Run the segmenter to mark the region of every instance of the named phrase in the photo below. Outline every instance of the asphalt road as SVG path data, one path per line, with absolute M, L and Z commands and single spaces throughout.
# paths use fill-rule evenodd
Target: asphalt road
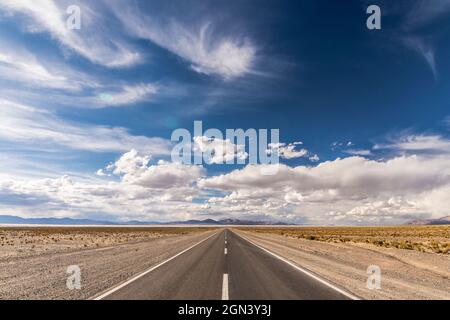
M 199 300 L 205 299 L 218 300 L 249 300 L 286 299 L 290 300 L 329 299 L 348 299 L 352 297 L 331 285 L 301 271 L 237 235 L 227 229 L 221 231 L 163 264 L 101 295 L 97 299 L 130 299 Z

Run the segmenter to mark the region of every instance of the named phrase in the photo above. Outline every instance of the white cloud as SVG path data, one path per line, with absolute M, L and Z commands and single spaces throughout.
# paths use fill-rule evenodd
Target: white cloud
M 64 176 L 57 179 L 17 179 L 0 177 L 0 213 L 15 208 L 27 215 L 46 214 L 56 216 L 88 216 L 100 212 L 112 219 L 177 220 L 202 216 L 221 216 L 273 220 L 291 219 L 316 224 L 374 224 L 399 223 L 419 217 L 438 217 L 449 215 L 448 196 L 450 189 L 450 159 L 444 156 L 430 157 L 397 157 L 387 161 L 377 161 L 354 157 L 325 162 L 313 167 L 279 165 L 278 173 L 273 176 L 261 176 L 261 165 L 249 165 L 242 169 L 221 175 L 206 177 L 206 171 L 200 166 L 191 166 L 162 161 L 150 164 L 153 158 L 132 149 L 101 171 L 100 178 L 88 180 Z M 206 199 L 201 204 L 193 199 Z
M 57 106 L 64 106 L 72 108 L 93 109 L 97 109 L 111 107 L 124 107 L 143 102 L 151 102 L 158 97 L 159 90 L 159 86 L 151 83 L 129 84 L 124 85 L 111 83 L 107 85 L 106 81 L 99 80 L 90 88 L 77 92 L 54 91 L 42 93 L 38 87 L 38 89 L 22 87 L 18 89 L 12 85 L 0 87 L 0 94 L 5 99 L 27 103 L 31 101 L 33 105 L 38 105 L 47 108 L 53 108 Z M 68 76 L 68 83 L 76 85 L 76 80 Z
M 86 87 L 94 88 L 100 85 L 88 75 L 78 72 L 58 63 L 48 63 L 44 64 L 36 58 L 36 56 L 23 48 L 16 46 L 10 42 L 0 40 L 0 77 L 9 81 L 21 83 L 33 87 L 39 87 L 70 90 L 79 90 Z
M 450 116 L 447 116 L 444 120 L 444 124 L 446 124 L 449 129 L 450 127 Z
M 38 58 L 32 53 L 23 48 L 5 40 L 0 40 L 0 80 L 4 79 L 8 82 L 1 90 L 2 96 L 18 100 L 38 101 L 43 100 L 47 105 L 49 100 L 54 104 L 61 104 L 86 108 L 95 108 L 123 106 L 149 100 L 158 93 L 159 87 L 155 84 L 149 83 L 127 84 L 119 84 L 103 79 L 97 79 L 92 76 L 76 70 L 58 61 L 52 61 L 47 58 Z M 59 89 L 42 95 L 42 88 L 49 89 Z M 24 84 L 18 88 L 17 84 Z
M 197 150 L 203 153 L 205 159 L 207 163 L 214 164 L 223 164 L 236 159 L 239 160 L 244 160 L 248 158 L 248 154 L 245 150 L 245 146 L 232 143 L 229 139 L 209 138 L 205 136 L 199 136 L 193 138 L 194 145 L 194 151 Z
M 126 151 L 134 148 L 157 155 L 166 154 L 170 154 L 171 142 L 161 138 L 151 138 L 143 136 L 136 136 L 129 133 L 125 128 L 72 123 L 64 120 L 47 110 L 40 110 L 33 107 L 15 103 L 10 101 L 0 100 L 0 140 L 14 142 L 20 142 L 21 147 L 40 145 L 38 146 L 51 149 L 56 146 L 79 150 L 83 150 L 95 152 L 117 152 Z
M 308 156 L 309 154 L 308 150 L 304 149 L 300 149 L 300 150 L 297 149 L 297 145 L 299 145 L 304 144 L 301 142 L 296 142 L 292 143 L 288 143 L 290 144 L 282 143 L 271 143 L 267 146 L 270 148 L 266 151 L 269 156 L 273 153 L 278 154 L 281 158 L 288 159 L 300 158 Z
M 139 62 L 141 58 L 139 54 L 133 50 L 127 47 L 126 43 L 107 30 L 111 27 L 92 9 L 92 3 L 75 1 L 29 0 L 0 0 L 0 10 L 9 14 L 14 15 L 15 19 L 21 19 L 26 16 L 27 30 L 34 33 L 39 32 L 47 32 L 64 46 L 70 49 L 94 63 L 110 67 L 123 67 L 135 64 Z M 81 9 L 82 26 L 80 30 L 71 30 L 66 27 L 66 20 L 68 17 L 66 10 L 69 5 L 78 5 Z
M 170 162 L 160 161 L 155 165 L 149 165 L 150 156 L 142 156 L 134 149 L 129 152 L 124 154 L 121 158 L 107 168 L 115 174 L 122 176 L 122 180 L 126 183 L 132 184 L 154 189 L 184 188 L 188 188 L 194 185 L 197 180 L 205 175 L 203 167 L 194 165 L 184 165 Z
M 413 219 L 423 216 L 423 212 L 419 205 L 415 202 L 406 200 L 401 197 L 393 197 L 386 200 L 381 200 L 367 203 L 354 207 L 346 212 L 336 211 L 330 211 L 325 215 L 332 221 L 338 222 L 341 221 L 352 221 L 353 223 L 364 224 L 377 224 L 381 221 L 389 223 L 389 221 L 394 219 L 395 215 L 402 216 L 407 219 Z
M 364 156 L 368 156 L 372 155 L 372 152 L 370 150 L 360 149 L 350 149 L 343 151 L 348 154 L 355 155 Z
M 237 210 L 250 206 L 255 210 L 279 216 L 288 213 L 306 217 L 312 222 L 328 224 L 326 214 L 330 212 L 341 212 L 345 217 L 340 219 L 340 223 L 358 223 L 362 216 L 374 216 L 365 223 L 399 223 L 418 215 L 426 215 L 438 217 L 450 214 L 449 209 L 444 207 L 448 200 L 444 195 L 450 187 L 450 159 L 444 156 L 428 157 L 410 156 L 408 157 L 397 157 L 387 161 L 376 161 L 358 157 L 353 157 L 325 162 L 313 167 L 279 165 L 278 174 L 271 176 L 265 176 L 260 173 L 260 166 L 254 165 L 222 175 L 202 179 L 199 183 L 199 187 L 224 192 L 227 196 L 215 198 L 213 202 L 225 206 L 232 206 Z
M 419 0 L 407 4 L 407 8 L 402 8 L 404 19 L 400 32 L 402 42 L 420 55 L 429 66 L 435 78 L 439 77 L 438 76 L 435 54 L 435 46 L 431 40 L 436 37 L 427 36 L 428 31 L 427 30 L 430 24 L 450 14 L 450 0 L 435 0 L 431 6 L 430 2 L 425 0 Z
M 10 213 L 12 207 L 27 215 L 47 213 L 56 216 L 79 216 L 99 213 L 123 219 L 181 220 L 202 215 L 278 220 L 289 219 L 319 224 L 368 224 L 399 223 L 418 217 L 438 217 L 449 215 L 448 198 L 450 191 L 450 144 L 448 139 L 439 135 L 407 135 L 382 145 L 377 145 L 375 149 L 388 149 L 404 155 L 395 157 L 386 161 L 372 160 L 357 156 L 325 162 L 312 166 L 288 166 L 280 163 L 274 176 L 261 175 L 263 165 L 248 165 L 243 169 L 208 177 L 204 168 L 154 160 L 151 156 L 170 155 L 171 143 L 162 139 L 133 135 L 123 128 L 79 124 L 66 121 L 50 111 L 0 99 L 0 143 L 18 143 L 17 149 L 37 148 L 83 150 L 94 152 L 127 152 L 114 162 L 89 177 L 74 174 L 55 179 L 38 179 L 31 176 L 25 179 L 0 174 L 0 213 Z M 212 153 L 215 164 L 246 156 L 244 148 L 225 140 L 196 137 L 194 141 L 198 148 Z M 285 157 L 293 156 L 301 142 L 271 146 L 283 150 Z M 7 165 L 11 161 L 1 155 L 0 162 Z M 306 154 L 313 162 L 319 158 Z
M 151 157 L 141 155 L 135 150 L 131 150 L 120 157 L 116 162 L 111 164 L 105 169 L 99 170 L 101 179 L 83 179 L 75 178 L 66 175 L 55 179 L 31 179 L 9 178 L 0 177 L 0 213 L 8 213 L 13 208 L 25 216 L 31 216 L 42 215 L 43 211 L 48 216 L 56 216 L 91 217 L 98 213 L 111 219 L 118 220 L 136 219 L 147 220 L 176 220 L 197 212 L 201 206 L 192 202 L 194 198 L 202 194 L 196 186 L 196 181 L 205 175 L 204 168 L 197 166 L 187 166 L 161 161 L 153 165 L 148 164 Z M 119 177 L 119 181 L 111 177 L 107 171 Z
M 153 84 L 140 84 L 132 86 L 128 85 L 122 87 L 120 91 L 112 92 L 106 92 L 102 93 L 93 101 L 92 101 L 91 105 L 108 106 L 119 106 L 128 105 L 149 99 L 158 92 L 158 87 Z M 93 99 L 87 98 L 88 101 Z
M 253 65 L 256 58 L 256 49 L 247 38 L 239 36 L 226 36 L 213 31 L 212 23 L 208 22 L 199 27 L 183 25 L 172 19 L 165 22 L 145 16 L 135 8 L 130 6 L 126 6 L 121 2 L 116 2 L 113 6 L 113 10 L 117 16 L 122 22 L 130 33 L 136 37 L 149 40 L 161 47 L 179 56 L 191 64 L 192 69 L 197 72 L 209 75 L 219 75 L 225 78 L 231 78 L 241 76 L 252 72 Z
M 431 152 L 450 153 L 450 140 L 440 135 L 427 135 L 422 134 L 418 135 L 409 135 L 395 139 L 396 140 L 386 144 L 378 144 L 374 146 L 374 149 L 393 149 L 399 151 L 424 152 Z
M 352 141 L 344 142 L 340 142 L 336 141 L 331 144 L 331 149 L 334 150 L 339 149 L 345 147 L 350 147 L 355 145 Z
M 291 167 L 280 164 L 278 174 L 271 176 L 265 176 L 260 173 L 260 169 L 258 165 L 248 166 L 241 170 L 237 170 L 225 175 L 214 177 L 201 181 L 202 187 L 217 188 L 225 190 L 232 190 L 242 188 L 252 188 L 256 187 L 276 189 L 283 189 L 289 186 L 300 192 L 337 189 L 340 195 L 365 195 L 369 196 L 374 193 L 384 193 L 391 194 L 392 192 L 413 190 L 420 191 L 425 188 L 443 183 L 442 177 L 449 178 L 444 176 L 447 170 L 450 174 L 450 167 L 445 167 L 450 164 L 450 160 L 445 157 L 427 160 L 416 156 L 398 157 L 385 162 L 370 160 L 360 157 L 352 157 L 324 162 L 314 167 L 307 167 L 303 166 Z
M 135 175 L 139 173 L 146 170 L 149 162 L 151 158 L 150 156 L 142 156 L 138 155 L 138 151 L 134 149 L 130 150 L 132 151 L 126 153 L 122 155 L 120 159 L 113 164 L 109 165 L 107 169 L 111 171 L 116 175 L 126 174 Z
M 429 1 L 425 0 L 420 0 L 408 5 L 410 9 L 407 13 L 404 28 L 409 30 L 413 30 L 425 26 L 432 21 L 446 14 L 450 11 L 450 0 L 437 0 L 433 1 L 433 5 L 430 5 Z
M 96 171 L 96 175 L 100 176 L 101 177 L 107 176 L 106 175 L 103 169 L 100 169 Z
M 436 65 L 435 56 L 435 50 L 432 45 L 428 44 L 424 39 L 416 36 L 409 36 L 404 39 L 404 43 L 409 47 L 415 51 L 423 58 L 430 68 L 432 72 L 434 77 L 436 78 L 438 77 L 438 73 Z

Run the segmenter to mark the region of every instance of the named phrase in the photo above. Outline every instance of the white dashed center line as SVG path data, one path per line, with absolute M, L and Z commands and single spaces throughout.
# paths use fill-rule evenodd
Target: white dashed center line
M 229 300 L 228 285 L 228 274 L 224 274 L 223 277 L 222 295 L 222 300 Z

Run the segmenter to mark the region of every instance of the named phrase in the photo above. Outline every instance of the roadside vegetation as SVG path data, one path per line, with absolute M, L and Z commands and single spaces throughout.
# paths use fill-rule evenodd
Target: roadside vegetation
M 439 226 L 409 226 L 375 227 L 261 227 L 243 227 L 238 229 L 252 232 L 277 234 L 292 238 L 303 239 L 333 243 L 364 243 L 382 247 L 403 249 L 444 254 L 450 254 L 450 225 L 441 225 Z
M 137 242 L 164 237 L 187 234 L 211 230 L 214 228 L 200 227 L 170 227 L 148 226 L 136 227 L 87 227 L 77 226 L 63 227 L 55 226 L 43 227 L 25 226 L 23 227 L 0 227 L 0 248 L 13 247 L 21 250 L 26 249 L 32 251 L 40 249 L 45 251 L 50 250 L 52 246 L 57 246 L 62 249 L 88 248 L 92 248 L 108 246 L 124 243 Z

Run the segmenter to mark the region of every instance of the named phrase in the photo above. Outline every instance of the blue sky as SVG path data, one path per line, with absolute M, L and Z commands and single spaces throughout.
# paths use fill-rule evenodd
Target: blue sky
M 377 1 L 382 13 L 382 30 L 367 30 L 366 25 L 368 1 L 174 1 L 54 1 L 0 0 L 0 213 L 27 216 L 89 217 L 116 220 L 138 219 L 163 221 L 197 218 L 229 218 L 277 220 L 311 224 L 392 224 L 414 219 L 450 215 L 448 200 L 450 193 L 450 112 L 448 107 L 450 58 L 450 1 Z M 257 166 L 217 164 L 194 166 L 171 162 L 171 133 L 179 127 L 192 131 L 195 120 L 202 120 L 204 128 L 280 129 L 281 169 L 274 177 L 259 176 Z M 66 9 L 73 4 L 80 8 L 81 29 L 68 30 Z

